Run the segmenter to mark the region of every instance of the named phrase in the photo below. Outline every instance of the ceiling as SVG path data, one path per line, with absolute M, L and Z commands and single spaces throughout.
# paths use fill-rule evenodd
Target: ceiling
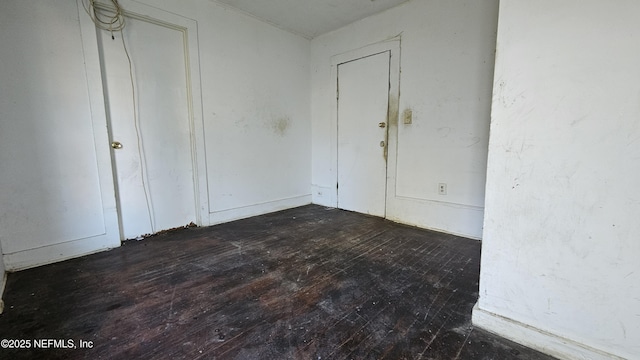
M 213 0 L 231 6 L 281 28 L 311 39 L 317 36 L 339 28 L 353 22 L 396 6 L 410 0 Z

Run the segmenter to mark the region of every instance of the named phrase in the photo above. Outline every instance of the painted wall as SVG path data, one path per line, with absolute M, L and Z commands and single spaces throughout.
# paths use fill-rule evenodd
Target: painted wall
M 413 125 L 398 124 L 397 169 L 387 169 L 396 180 L 395 196 L 388 205 L 387 217 L 395 220 L 479 239 L 482 233 L 485 175 L 498 4 L 497 0 L 474 1 L 468 0 L 448 1 L 415 0 L 312 40 L 311 66 L 312 78 L 312 194 L 314 203 L 336 207 L 336 155 L 335 124 L 331 123 L 331 97 L 335 95 L 335 84 L 331 82 L 330 67 L 332 56 L 401 35 L 401 69 L 399 111 L 413 110 Z M 438 195 L 438 183 L 448 183 L 447 195 Z
M 208 193 L 211 224 L 304 204 L 311 203 L 310 188 L 311 183 L 310 108 L 309 41 L 228 8 L 208 0 L 193 0 L 177 2 L 168 0 L 146 0 L 141 2 L 196 20 L 198 24 L 204 121 L 207 163 Z
M 6 36 L 0 38 L 0 47 L 11 50 L 0 52 L 0 224 L 0 239 L 7 268 L 15 269 L 38 265 L 119 245 L 115 200 L 104 109 L 104 103 L 93 103 L 87 87 L 101 86 L 96 41 L 92 36 L 81 36 L 83 10 L 78 11 L 76 2 L 65 0 L 32 1 L 8 1 L 0 3 L 0 28 Z M 194 0 L 178 2 L 149 0 L 143 3 L 198 21 L 198 27 L 207 181 L 208 217 L 202 221 L 206 225 L 310 203 L 310 102 L 309 41 L 207 0 Z M 96 240 L 99 233 L 108 240 Z
M 91 81 L 85 68 L 83 49 L 76 1 L 52 0 L 48 1 L 0 1 L 0 31 L 7 36 L 0 37 L 0 144 L 0 240 L 7 269 L 15 269 L 50 262 L 112 247 L 119 246 L 113 191 L 109 186 L 111 177 L 106 129 L 97 127 L 94 121 L 105 117 L 93 113 L 88 91 Z
M 486 205 L 480 283 L 480 298 L 473 317 L 476 324 L 565 358 L 611 358 L 615 355 L 636 360 L 640 351 L 640 242 L 637 237 L 640 232 L 640 96 L 640 4 L 636 1 L 544 1 L 501 1 L 486 193 Z

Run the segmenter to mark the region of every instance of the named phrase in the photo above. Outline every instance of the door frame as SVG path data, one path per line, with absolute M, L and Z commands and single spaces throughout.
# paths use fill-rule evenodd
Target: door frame
M 332 132 L 331 136 L 332 142 L 331 147 L 331 162 L 334 166 L 331 172 L 336 184 L 335 193 L 335 203 L 337 208 L 339 203 L 338 192 L 338 92 L 338 65 L 386 52 L 390 52 L 389 67 L 389 92 L 387 116 L 387 158 L 386 181 L 385 218 L 389 215 L 389 205 L 395 195 L 397 159 L 398 127 L 400 84 L 400 59 L 401 37 L 397 36 L 390 39 L 338 54 L 331 57 L 331 83 L 335 94 L 331 96 L 331 122 L 330 127 Z
M 187 84 L 187 92 L 193 177 L 196 224 L 200 226 L 208 225 L 209 206 L 206 170 L 203 113 L 198 41 L 197 21 L 130 0 L 119 0 L 126 16 L 182 32 L 184 41 L 185 73 Z M 103 70 L 100 61 L 98 39 L 99 31 L 84 10 L 83 0 L 77 0 L 78 4 L 81 31 L 88 78 L 89 95 L 94 126 L 103 127 L 106 134 L 110 126 L 105 101 L 102 77 Z M 104 141 L 104 136 L 100 136 L 100 141 L 96 141 L 96 150 L 100 155 L 99 160 L 105 161 L 105 151 L 112 177 L 109 192 L 117 200 L 117 179 L 110 144 L 110 140 Z M 118 218 L 118 234 L 121 225 Z M 106 164 L 98 164 L 99 167 L 106 167 Z M 120 212 L 118 208 L 117 213 L 119 217 Z M 108 5 L 103 6 L 108 9 Z

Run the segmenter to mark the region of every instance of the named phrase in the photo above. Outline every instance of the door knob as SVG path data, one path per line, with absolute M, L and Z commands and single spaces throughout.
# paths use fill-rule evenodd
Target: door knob
M 385 122 L 381 122 L 377 125 L 381 128 L 385 128 L 386 127 L 386 123 Z
M 111 147 L 114 149 L 122 149 L 123 147 L 123 146 L 120 142 L 116 141 L 115 141 L 111 143 Z
M 385 141 L 380 141 L 380 147 L 385 147 Z

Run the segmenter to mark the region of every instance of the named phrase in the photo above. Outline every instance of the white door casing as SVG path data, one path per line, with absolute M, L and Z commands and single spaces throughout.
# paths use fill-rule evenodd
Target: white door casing
M 332 98 L 331 106 L 333 110 L 331 119 L 333 132 L 331 138 L 333 143 L 331 147 L 332 151 L 331 157 L 336 167 L 330 170 L 335 174 L 336 184 L 336 207 L 362 212 L 384 217 L 393 216 L 393 202 L 395 198 L 397 144 L 398 126 L 398 110 L 400 75 L 400 36 L 394 38 L 333 56 L 331 60 L 331 75 L 336 92 L 336 96 Z M 387 57 L 387 67 L 386 72 L 377 70 L 384 75 L 378 76 L 379 80 L 386 77 L 386 98 L 381 100 L 381 95 L 377 95 L 378 103 L 370 107 L 374 114 L 381 110 L 373 111 L 382 103 L 386 105 L 383 120 L 377 121 L 370 121 L 366 128 L 377 129 L 377 133 L 373 130 L 370 141 L 376 139 L 373 145 L 377 147 L 377 160 L 381 159 L 385 166 L 384 188 L 380 185 L 381 181 L 379 175 L 373 181 L 365 176 L 365 180 L 358 180 L 358 184 L 344 184 L 345 180 L 349 183 L 349 164 L 343 161 L 345 153 L 340 142 L 347 140 L 341 132 L 340 128 L 344 126 L 340 120 L 343 111 L 339 109 L 340 96 L 344 96 L 344 84 L 340 85 L 339 74 L 345 75 L 346 65 L 352 62 L 355 66 L 360 60 L 364 64 L 366 59 L 381 61 L 383 52 Z M 376 187 L 374 194 L 375 200 L 366 200 L 366 196 L 362 194 L 355 196 L 365 200 L 349 199 L 348 190 L 350 185 L 353 191 L 364 193 L 371 191 L 361 187 L 371 180 L 371 188 Z M 384 210 L 367 211 L 367 202 L 383 204 Z M 348 204 L 353 200 L 363 203 L 360 210 Z M 353 111 L 365 114 L 370 110 L 363 109 L 359 110 L 355 109 Z M 385 128 L 378 128 L 378 124 L 383 121 L 387 123 Z M 379 164 L 374 166 L 375 172 L 381 173 Z M 386 138 L 380 139 L 381 133 L 386 133 Z M 360 137 L 365 133 L 361 131 L 355 136 Z M 380 141 L 385 141 L 384 148 L 380 146 Z M 373 90 L 368 88 L 364 93 L 369 93 Z M 380 200 L 381 193 L 385 201 Z M 364 84 L 371 80 L 363 80 Z M 369 64 L 375 69 L 375 64 Z M 381 84 L 374 87 L 383 87 Z M 378 64 L 378 69 L 383 66 Z M 361 140 L 353 140 L 357 143 Z M 379 89 L 378 94 L 383 92 Z
M 121 238 L 126 239 L 185 225 L 191 222 L 201 225 L 209 225 L 202 221 L 208 217 L 208 197 L 206 193 L 206 179 L 197 40 L 197 25 L 195 21 L 151 7 L 128 1 L 119 1 L 125 11 L 126 25 L 122 33 L 113 32 L 114 40 L 110 31 L 92 30 L 97 43 L 103 88 L 99 95 L 104 97 L 110 140 L 122 143 L 122 149 L 111 149 L 114 172 L 113 176 L 117 199 Z M 127 54 L 131 60 L 133 79 L 133 92 Z

